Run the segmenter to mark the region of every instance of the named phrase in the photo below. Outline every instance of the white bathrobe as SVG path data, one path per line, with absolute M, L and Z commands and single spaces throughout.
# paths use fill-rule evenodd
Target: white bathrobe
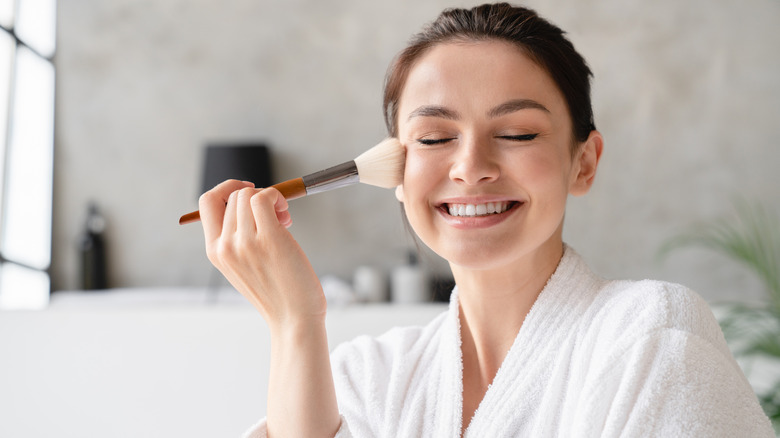
M 680 285 L 651 281 L 605 281 L 594 275 L 572 248 L 567 247 L 562 260 L 535 303 L 463 436 L 470 437 L 774 437 L 771 426 L 747 380 L 729 351 L 719 327 L 706 303 L 696 294 Z M 449 310 L 424 327 L 395 328 L 378 338 L 361 337 L 337 347 L 331 354 L 338 404 L 343 419 L 336 437 L 460 437 L 462 425 L 462 366 L 457 288 L 452 295 Z M 264 419 L 247 432 L 247 438 L 266 437 Z

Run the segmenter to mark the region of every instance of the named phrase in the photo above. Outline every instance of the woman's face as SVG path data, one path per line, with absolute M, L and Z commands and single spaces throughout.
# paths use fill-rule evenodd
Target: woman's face
M 549 75 L 516 47 L 504 42 L 440 43 L 418 59 L 410 71 L 399 101 L 398 120 L 399 139 L 407 148 L 404 183 L 395 191 L 416 234 L 433 250 L 454 265 L 475 269 L 503 268 L 534 254 L 548 254 L 555 244 L 559 255 L 565 206 L 567 195 L 585 193 L 593 177 L 583 185 L 580 150 L 572 157 L 572 126 L 565 100 Z

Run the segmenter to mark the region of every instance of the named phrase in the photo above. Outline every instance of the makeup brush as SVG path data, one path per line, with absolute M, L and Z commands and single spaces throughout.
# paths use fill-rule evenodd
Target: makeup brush
M 271 186 L 277 189 L 288 200 L 296 199 L 305 196 L 351 185 L 359 182 L 384 188 L 394 188 L 402 183 L 405 160 L 405 149 L 396 138 L 388 138 L 360 155 L 355 159 L 312 174 L 282 182 Z M 183 215 L 179 220 L 180 225 L 195 222 L 200 220 L 199 210 Z

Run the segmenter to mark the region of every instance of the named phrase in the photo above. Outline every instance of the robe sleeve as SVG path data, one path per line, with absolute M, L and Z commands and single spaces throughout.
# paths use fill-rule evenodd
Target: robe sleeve
M 587 436 L 623 437 L 628 436 L 721 437 L 749 436 L 754 437 L 775 437 L 770 422 L 762 410 L 752 389 L 733 358 L 710 340 L 691 332 L 674 328 L 660 328 L 638 339 L 630 345 L 616 346 L 610 365 L 603 368 L 595 378 L 590 380 L 585 412 L 588 418 L 580 418 L 579 424 L 586 425 Z
M 245 432 L 242 438 L 268 438 L 266 423 L 266 419 L 264 418 Z M 344 417 L 342 415 L 340 427 L 334 436 L 334 438 L 352 438 L 348 425 Z

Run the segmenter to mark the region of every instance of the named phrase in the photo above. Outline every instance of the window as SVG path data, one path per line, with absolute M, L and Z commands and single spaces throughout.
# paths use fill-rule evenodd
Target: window
M 0 0 L 0 308 L 41 308 L 47 305 L 51 288 L 49 272 L 51 256 L 54 121 L 54 101 L 55 71 L 53 63 L 55 48 L 55 18 L 56 0 Z

